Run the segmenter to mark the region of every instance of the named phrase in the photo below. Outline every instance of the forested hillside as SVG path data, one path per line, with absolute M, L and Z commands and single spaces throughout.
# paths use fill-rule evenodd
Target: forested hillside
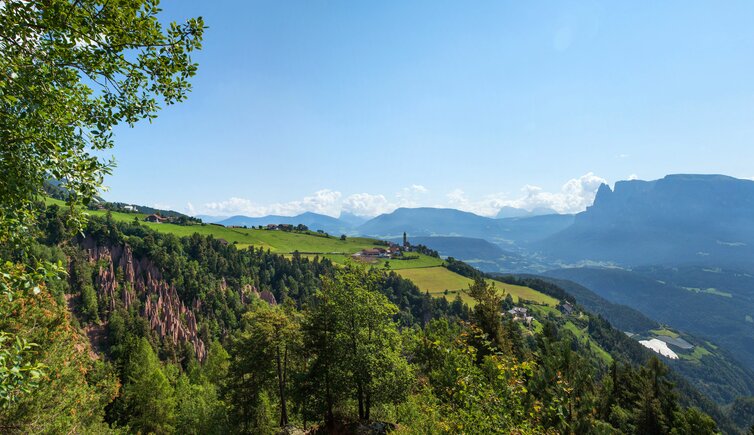
M 19 391 L 5 405 L 1 425 L 20 432 L 118 430 L 164 433 L 275 433 L 283 425 L 322 430 L 396 430 L 402 433 L 560 432 L 613 431 L 668 434 L 672 428 L 688 433 L 710 433 L 717 424 L 696 407 L 714 415 L 720 427 L 731 433 L 737 430 L 719 410 L 639 345 L 602 320 L 582 311 L 568 315 L 545 305 L 519 301 L 533 316 L 532 328 L 499 313 L 516 305 L 486 281 L 477 278 L 468 290 L 473 309 L 457 299 L 434 298 L 394 272 L 352 264 L 338 266 L 326 259 L 293 256 L 289 258 L 256 248 L 240 249 L 209 236 L 178 237 L 151 230 L 138 223 L 92 218 L 80 236 L 65 232 L 66 210 L 51 205 L 38 217 L 40 231 L 35 249 L 37 258 L 60 259 L 69 277 L 58 285 L 13 300 L 25 307 L 47 304 L 44 313 L 29 312 L 28 322 L 47 315 L 69 335 L 28 335 L 39 347 L 29 351 L 40 364 L 39 383 L 26 393 Z M 562 300 L 573 300 L 564 291 L 534 282 L 519 282 Z M 80 365 L 68 378 L 50 378 L 71 360 Z M 448 267 L 474 278 L 473 269 L 457 261 Z M 16 319 L 2 326 L 25 330 Z M 61 352 L 70 335 L 79 338 Z

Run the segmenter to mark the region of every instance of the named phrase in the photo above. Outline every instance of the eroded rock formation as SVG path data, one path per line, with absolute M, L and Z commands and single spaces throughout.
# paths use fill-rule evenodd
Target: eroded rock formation
M 142 313 L 148 321 L 152 329 L 162 338 L 170 337 L 174 343 L 188 342 L 192 344 L 198 359 L 202 362 L 206 356 L 206 348 L 204 343 L 199 337 L 195 313 L 201 306 L 199 300 L 195 301 L 191 309 L 187 308 L 179 298 L 175 287 L 166 282 L 154 264 L 148 259 L 138 259 L 133 256 L 131 249 L 128 245 L 100 246 L 92 239 L 86 238 L 81 245 L 87 253 L 89 258 L 98 268 L 95 284 L 99 297 L 110 301 L 110 310 L 115 310 L 118 300 L 126 308 L 131 307 L 137 299 L 142 302 Z

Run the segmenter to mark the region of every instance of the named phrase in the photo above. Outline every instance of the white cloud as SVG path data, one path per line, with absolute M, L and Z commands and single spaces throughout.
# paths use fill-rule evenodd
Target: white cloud
M 168 210 L 172 210 L 172 205 L 165 203 L 155 202 L 157 203 L 153 203 L 151 207 L 157 209 Z
M 199 207 L 194 207 L 191 203 L 187 204 L 186 211 L 191 214 L 195 213 L 226 216 L 233 215 L 261 216 L 273 214 L 291 216 L 308 211 L 336 217 L 343 211 L 366 217 L 371 217 L 391 212 L 400 207 L 411 207 L 428 206 L 429 190 L 424 185 L 415 184 L 401 189 L 391 197 L 378 193 L 356 193 L 343 198 L 341 192 L 328 189 L 322 189 L 303 199 L 271 204 L 259 204 L 249 199 L 234 197 L 224 201 L 206 203 Z M 446 194 L 444 203 L 432 205 L 440 207 L 451 207 L 485 216 L 495 216 L 503 205 L 530 210 L 537 208 L 550 208 L 560 213 L 574 213 L 582 211 L 593 202 L 597 189 L 606 180 L 591 173 L 569 180 L 557 192 L 546 192 L 540 187 L 528 184 L 522 188 L 522 196 L 515 198 L 499 193 L 487 195 L 479 199 L 470 199 L 461 188 L 454 189 Z
M 528 185 L 524 188 L 525 196 L 506 204 L 519 208 L 523 208 L 529 210 L 542 207 L 550 208 L 560 213 L 574 213 L 582 211 L 588 206 L 592 204 L 597 191 L 600 185 L 608 181 L 590 172 L 580 177 L 569 180 L 562 186 L 559 192 L 546 192 L 539 187 Z
M 184 209 L 186 214 L 194 216 L 196 212 L 195 208 L 191 202 L 187 202 L 185 209 Z
M 316 192 L 312 196 L 308 196 L 302 199 L 283 203 L 275 203 L 264 205 L 255 203 L 249 199 L 233 197 L 225 201 L 205 203 L 203 207 L 207 214 L 216 215 L 232 215 L 241 214 L 251 216 L 261 216 L 273 214 L 287 216 L 293 216 L 308 211 L 331 216 L 338 216 L 340 212 L 340 204 L 341 192 L 323 189 Z
M 564 184 L 558 192 L 546 192 L 540 186 L 527 185 L 522 188 L 523 196 L 516 199 L 511 199 L 502 194 L 495 194 L 489 195 L 479 200 L 470 200 L 461 189 L 455 189 L 446 194 L 447 201 L 451 207 L 485 216 L 495 216 L 502 206 L 508 206 L 528 210 L 530 211 L 537 208 L 549 208 L 561 213 L 574 213 L 582 211 L 588 206 L 592 204 L 597 191 L 600 185 L 607 182 L 606 180 L 590 172 L 580 177 L 569 180 Z
M 328 189 L 322 189 L 302 199 L 282 203 L 262 204 L 256 203 L 250 199 L 234 197 L 224 201 L 206 203 L 197 210 L 192 206 L 190 212 L 214 215 L 234 215 L 261 216 L 273 214 L 287 216 L 293 216 L 307 211 L 338 217 L 343 210 L 360 216 L 371 217 L 381 214 L 391 212 L 399 207 L 415 207 L 420 204 L 422 196 L 430 192 L 424 185 L 414 184 L 397 191 L 392 199 L 382 194 L 360 193 L 349 195 L 344 199 L 341 192 Z
M 631 174 L 628 176 L 628 180 L 637 180 L 639 178 L 637 174 Z
M 361 193 L 348 196 L 343 203 L 343 210 L 360 216 L 372 217 L 381 214 L 391 212 L 400 207 L 416 207 L 420 205 L 422 201 L 422 197 L 430 191 L 424 185 L 414 184 L 395 193 L 395 197 L 392 201 L 382 194 L 377 194 Z
M 396 207 L 418 207 L 423 196 L 430 191 L 422 185 L 414 184 L 404 188 L 395 194 L 397 201 Z
M 342 206 L 342 210 L 360 216 L 369 216 L 369 217 L 393 211 L 397 206 L 389 201 L 384 195 L 380 194 L 358 193 L 360 194 L 352 194 L 345 199 Z
M 508 204 L 510 201 L 504 199 L 504 195 L 500 194 L 496 194 L 488 195 L 477 201 L 470 200 L 462 189 L 456 188 L 446 194 L 447 202 L 448 206 L 450 207 L 484 216 L 493 216 L 497 214 L 501 207 Z
M 449 205 L 454 206 L 466 206 L 469 202 L 463 190 L 459 188 L 457 188 L 445 194 L 448 201 Z

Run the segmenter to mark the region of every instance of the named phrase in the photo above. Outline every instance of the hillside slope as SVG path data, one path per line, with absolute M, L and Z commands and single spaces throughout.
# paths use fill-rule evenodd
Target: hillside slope
M 562 288 L 576 298 L 577 302 L 592 312 L 601 315 L 617 328 L 630 333 L 635 340 L 658 338 L 671 342 L 670 346 L 680 357 L 676 360 L 667 360 L 668 364 L 694 383 L 700 390 L 722 405 L 730 403 L 738 397 L 754 395 L 754 372 L 736 360 L 729 352 L 707 341 L 686 333 L 672 330 L 638 311 L 627 306 L 610 302 L 583 286 L 568 280 L 542 277 L 546 280 Z M 682 338 L 681 347 L 674 344 L 677 338 Z M 693 345 L 693 348 L 687 349 L 684 342 Z
M 610 268 L 572 268 L 555 270 L 547 272 L 547 276 L 573 281 L 593 291 L 611 302 L 628 306 L 635 309 L 660 322 L 710 340 L 724 348 L 749 369 L 754 368 L 754 324 L 751 320 L 754 307 L 748 298 L 721 290 L 703 292 L 673 284 L 669 275 L 663 275 L 665 280 L 658 279 L 658 271 L 653 276 L 636 271 Z

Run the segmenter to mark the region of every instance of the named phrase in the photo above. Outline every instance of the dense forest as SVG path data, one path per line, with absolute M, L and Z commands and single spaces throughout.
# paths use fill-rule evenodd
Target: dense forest
M 181 238 L 155 232 L 137 223 L 118 223 L 110 219 L 90 218 L 81 235 L 66 231 L 67 211 L 52 205 L 39 212 L 37 239 L 26 258 L 58 263 L 65 280 L 39 275 L 38 291 L 22 292 L 1 307 L 17 314 L 3 319 L 1 327 L 34 346 L 19 351 L 31 355 L 29 371 L 36 381 L 29 388 L 5 390 L 0 425 L 11 432 L 112 431 L 151 433 L 276 433 L 280 430 L 358 431 L 413 433 L 483 433 L 516 431 L 520 433 L 714 433 L 719 425 L 698 407 L 715 412 L 716 408 L 688 391 L 674 388 L 677 378 L 656 358 L 647 358 L 643 348 L 593 315 L 583 320 L 612 358 L 605 360 L 552 316 L 541 318 L 543 329 L 537 334 L 499 314 L 512 303 L 480 278 L 468 290 L 474 306 L 430 296 L 393 272 L 352 264 L 340 268 L 326 259 L 280 256 L 255 248 L 240 250 L 217 239 L 197 235 Z M 716 415 L 723 430 L 736 431 L 726 418 Z M 552 285 L 547 292 L 569 299 L 566 293 Z M 462 263 L 450 261 L 451 268 L 463 268 Z

